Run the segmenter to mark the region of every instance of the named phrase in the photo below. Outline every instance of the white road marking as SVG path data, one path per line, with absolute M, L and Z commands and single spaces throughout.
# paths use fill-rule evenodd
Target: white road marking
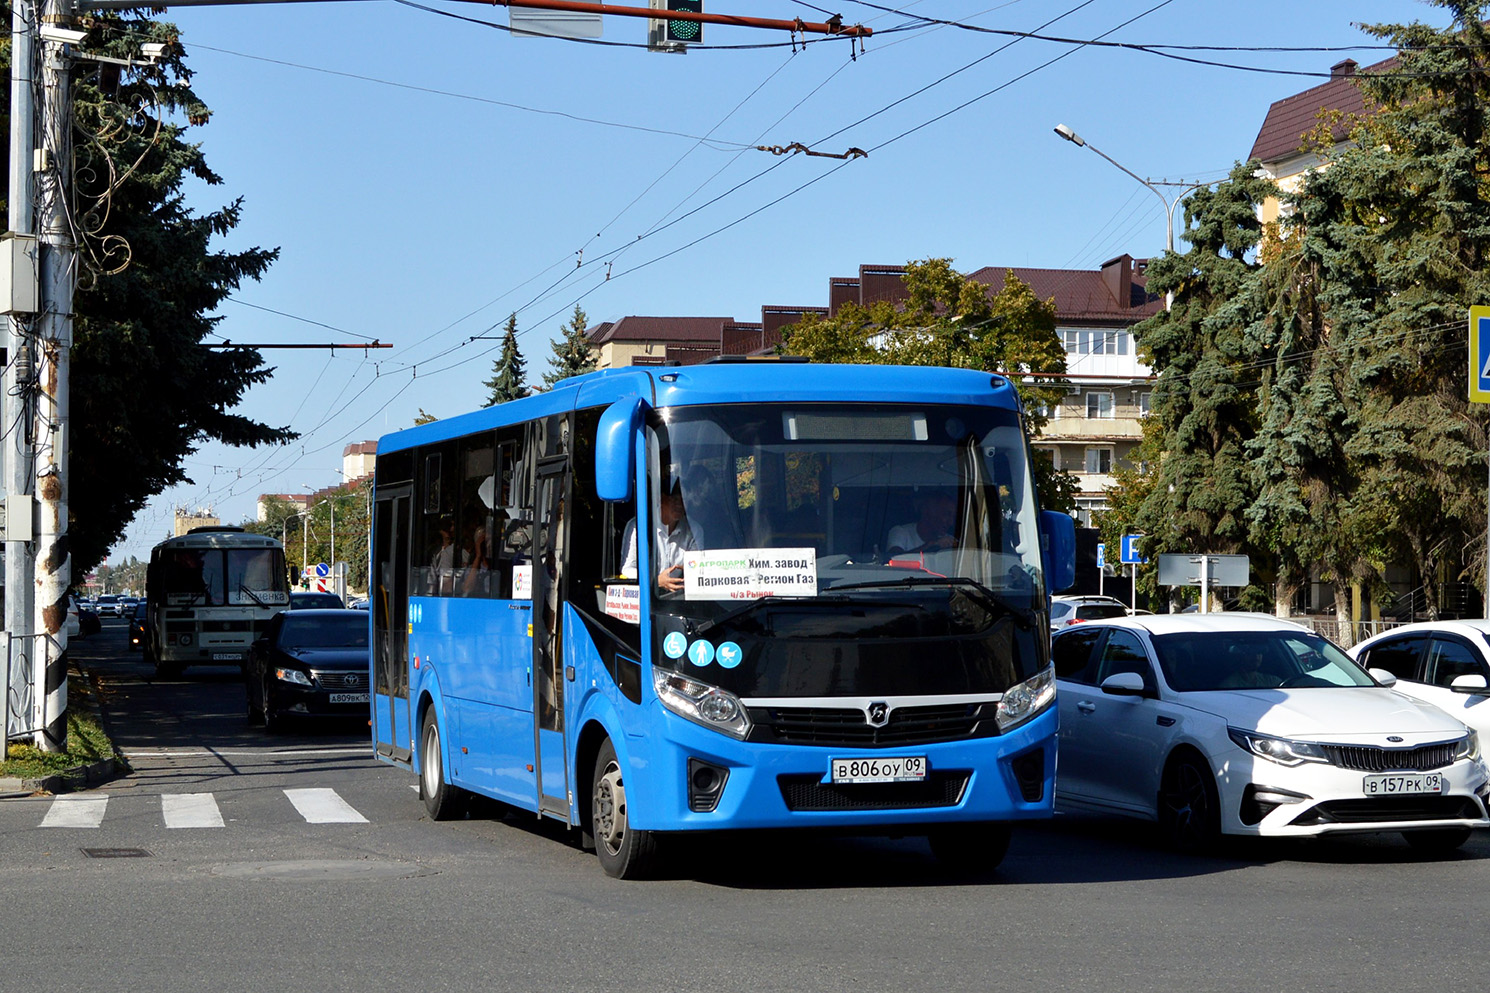
M 89 794 L 60 796 L 53 800 L 39 827 L 97 828 L 103 819 L 108 801 L 108 795 Z
M 297 757 L 365 755 L 372 759 L 372 751 L 365 747 L 339 747 L 335 748 L 288 750 L 256 749 L 219 749 L 197 748 L 171 749 L 131 748 L 127 752 L 131 758 L 224 757 L 292 758 Z
M 207 828 L 224 826 L 222 815 L 213 795 L 209 792 L 188 794 L 162 794 L 161 799 L 162 811 L 166 828 Z
M 413 784 L 409 784 L 409 788 L 417 792 L 420 788 L 418 782 Z
M 331 788 L 303 788 L 299 789 L 284 789 L 284 793 L 308 823 L 367 823 L 367 819 L 348 804 Z

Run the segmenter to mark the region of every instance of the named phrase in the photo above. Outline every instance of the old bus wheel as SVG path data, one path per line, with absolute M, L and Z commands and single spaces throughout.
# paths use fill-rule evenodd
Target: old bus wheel
M 422 723 L 420 759 L 419 791 L 431 818 L 435 820 L 446 820 L 459 816 L 463 809 L 464 791 L 446 782 L 437 719 L 432 705 L 426 712 Z
M 630 828 L 625 784 L 613 744 L 608 739 L 602 743 L 595 764 L 592 785 L 592 831 L 600 863 L 606 873 L 614 878 L 633 879 L 645 877 L 655 866 L 657 845 L 656 836 L 653 832 Z

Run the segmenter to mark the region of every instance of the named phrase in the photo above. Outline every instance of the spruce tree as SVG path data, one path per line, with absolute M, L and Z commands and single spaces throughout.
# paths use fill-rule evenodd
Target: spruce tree
M 500 355 L 494 365 L 492 378 L 483 383 L 490 391 L 486 406 L 490 406 L 527 396 L 530 392 L 525 384 L 526 369 L 517 341 L 517 325 L 516 314 L 512 313 L 507 322 Z
M 551 387 L 559 381 L 593 371 L 596 367 L 591 354 L 587 332 L 588 318 L 581 306 L 576 304 L 571 320 L 561 330 L 560 338 L 553 343 L 553 355 L 548 359 L 552 371 L 544 374 L 545 387 Z

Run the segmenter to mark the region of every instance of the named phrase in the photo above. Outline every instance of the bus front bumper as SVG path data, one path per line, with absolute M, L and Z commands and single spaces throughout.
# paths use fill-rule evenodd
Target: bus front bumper
M 964 822 L 1049 818 L 1053 813 L 1056 713 L 1053 707 L 1004 735 L 922 745 L 874 749 L 746 743 L 664 712 L 660 723 L 663 732 L 637 751 L 629 770 L 641 800 L 630 805 L 631 822 L 640 829 L 663 831 L 762 829 L 804 827 L 855 830 Z M 914 756 L 925 759 L 925 776 L 917 782 L 833 783 L 832 760 L 853 759 L 880 760 Z

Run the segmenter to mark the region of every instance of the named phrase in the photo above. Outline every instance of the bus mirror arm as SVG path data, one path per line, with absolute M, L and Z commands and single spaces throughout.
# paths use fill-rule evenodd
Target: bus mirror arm
M 640 397 L 631 397 L 612 403 L 602 415 L 598 427 L 595 449 L 597 494 L 601 500 L 609 502 L 626 502 L 632 499 L 634 491 L 635 467 L 635 440 L 650 406 Z

